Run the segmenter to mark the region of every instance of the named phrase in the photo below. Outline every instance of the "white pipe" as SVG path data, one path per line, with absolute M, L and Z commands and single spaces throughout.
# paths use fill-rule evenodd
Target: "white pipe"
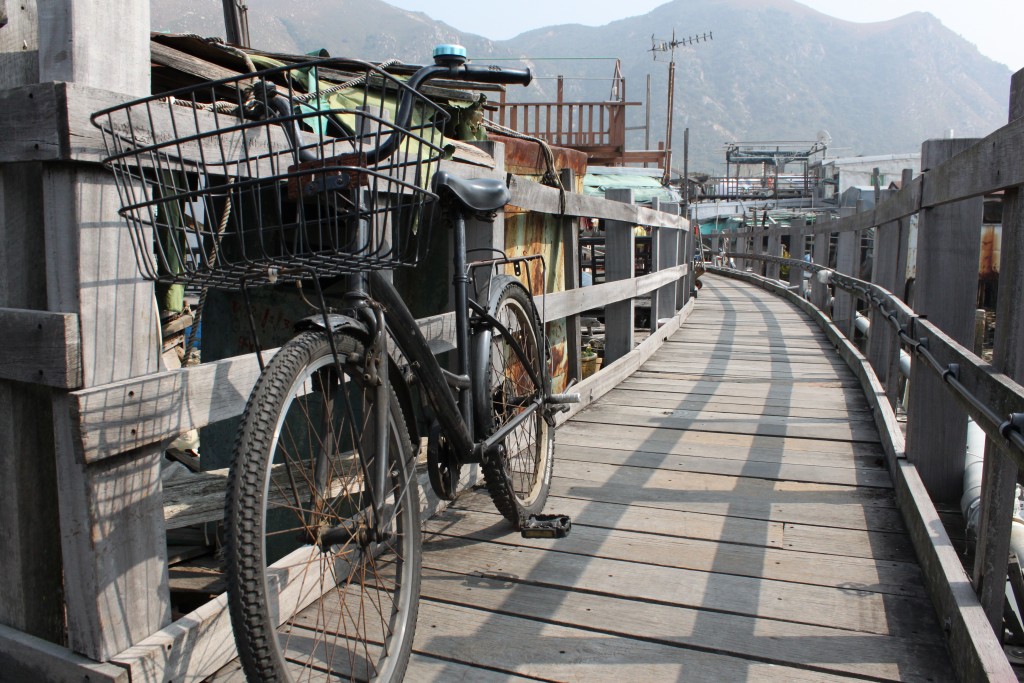
M 969 538 L 976 538 L 980 515 L 985 443 L 985 435 L 983 431 L 972 419 L 968 418 L 963 489 L 960 505 L 965 522 Z
M 968 417 L 967 443 L 961 510 L 966 524 L 967 538 L 972 541 L 977 539 L 981 510 L 984 460 L 986 437 L 982 429 Z M 1024 557 L 1024 519 L 1021 515 L 1021 490 L 1018 486 L 1013 508 L 1010 541 L 1010 551 L 1020 557 Z
M 858 313 L 855 319 L 855 326 L 860 332 L 866 336 L 870 335 L 870 329 L 871 323 L 869 318 L 863 315 Z

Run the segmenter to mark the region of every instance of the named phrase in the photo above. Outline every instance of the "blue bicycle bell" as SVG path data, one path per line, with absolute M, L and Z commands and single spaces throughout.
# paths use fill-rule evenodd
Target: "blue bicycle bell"
M 460 45 L 454 44 L 440 44 L 435 47 L 433 51 L 433 57 L 436 65 L 449 67 L 454 66 L 460 66 L 468 60 L 466 48 Z

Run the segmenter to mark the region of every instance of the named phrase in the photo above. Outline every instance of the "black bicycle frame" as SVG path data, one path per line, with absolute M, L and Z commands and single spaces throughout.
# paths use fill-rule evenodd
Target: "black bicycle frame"
M 480 462 L 510 433 L 544 406 L 548 386 L 545 369 L 544 376 L 538 375 L 525 356 L 524 351 L 505 326 L 478 303 L 469 298 L 468 288 L 470 283 L 466 260 L 465 219 L 460 214 L 455 219 L 454 234 L 453 278 L 456 322 L 457 374 L 458 402 L 453 395 L 449 382 L 436 360 L 416 321 L 391 283 L 375 271 L 369 275 L 370 293 L 385 309 L 389 329 L 403 353 L 411 361 L 412 369 L 423 387 L 437 419 L 461 463 Z M 489 326 L 508 338 L 513 352 L 528 370 L 531 379 L 541 391 L 539 397 L 487 438 L 477 441 L 473 429 L 473 390 L 470 382 L 461 382 L 472 371 L 483 372 L 484 368 L 471 368 L 470 345 L 470 309 L 474 312 L 481 324 Z M 542 330 L 534 329 L 539 344 L 543 344 Z

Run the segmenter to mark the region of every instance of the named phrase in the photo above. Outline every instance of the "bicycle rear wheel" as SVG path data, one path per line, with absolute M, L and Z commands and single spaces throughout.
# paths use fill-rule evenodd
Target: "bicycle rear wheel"
M 483 386 L 474 391 L 476 402 L 475 416 L 487 434 L 492 434 L 543 395 L 544 387 L 534 381 L 528 368 L 532 368 L 536 377 L 545 378 L 545 356 L 536 332 L 541 328 L 529 294 L 519 281 L 503 277 L 492 284 L 497 286 L 488 310 L 507 330 L 507 334 L 496 328 L 482 333 L 477 342 L 478 353 L 484 360 L 482 373 L 474 373 L 483 378 Z M 537 410 L 514 429 L 504 440 L 500 449 L 501 457 L 484 464 L 483 471 L 489 494 L 500 513 L 519 529 L 525 517 L 542 512 L 547 497 L 553 466 L 554 430 L 545 419 L 542 410 Z M 514 344 L 522 349 L 522 357 L 515 353 Z
M 249 681 L 401 681 L 410 655 L 418 607 L 420 572 L 420 534 L 418 504 L 408 432 L 396 398 L 390 400 L 388 462 L 380 462 L 373 448 L 374 390 L 363 381 L 364 344 L 343 332 L 334 335 L 344 371 L 339 372 L 324 331 L 308 331 L 297 336 L 277 353 L 261 375 L 245 409 L 236 441 L 226 506 L 226 563 L 229 609 L 242 665 Z M 390 468 L 380 521 L 374 521 L 371 481 L 378 466 Z

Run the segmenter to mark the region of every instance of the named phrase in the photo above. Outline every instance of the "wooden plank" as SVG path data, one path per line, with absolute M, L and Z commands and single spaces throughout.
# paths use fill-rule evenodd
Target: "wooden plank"
M 558 456 L 561 461 L 579 463 L 596 463 L 654 469 L 675 472 L 687 472 L 728 476 L 746 479 L 832 484 L 863 487 L 892 488 L 891 479 L 887 471 L 880 467 L 873 468 L 833 467 L 818 465 L 791 465 L 769 460 L 746 460 L 739 458 L 717 458 L 706 452 L 695 455 L 666 454 L 646 449 L 643 445 L 625 449 L 605 448 L 593 445 L 582 446 L 559 441 Z
M 566 193 L 564 215 L 579 217 L 593 217 L 639 225 L 675 228 L 681 230 L 689 230 L 689 222 L 685 217 L 657 211 L 644 207 L 626 205 L 617 201 L 575 193 Z M 558 190 L 519 176 L 511 176 L 509 187 L 512 194 L 511 204 L 530 211 L 555 214 L 561 214 L 560 195 Z
M 640 376 L 647 377 L 653 376 L 668 380 L 682 380 L 686 381 L 703 380 L 729 382 L 734 384 L 745 383 L 763 384 L 771 379 L 780 385 L 791 386 L 832 387 L 855 386 L 855 380 L 848 378 L 837 378 L 833 373 L 830 377 L 827 373 L 782 376 L 780 372 L 773 374 L 766 371 L 741 375 L 737 374 L 732 374 L 722 367 L 704 366 L 697 364 L 691 364 L 689 368 L 681 369 L 677 372 L 661 371 L 643 371 Z
M 83 462 L 68 394 L 56 394 L 53 399 L 54 428 L 57 456 L 57 477 L 69 644 L 72 649 L 101 662 L 170 622 L 160 490 L 161 451 L 151 446 L 134 452 L 131 457 L 91 466 Z M 80 322 L 82 357 L 82 385 L 87 388 L 153 372 L 159 367 L 159 331 L 151 284 L 140 279 L 130 239 L 117 214 L 118 198 L 111 176 L 101 169 L 78 165 L 58 165 L 43 170 L 45 244 L 48 250 L 47 289 L 50 310 L 77 313 Z M 96 2 L 88 10 L 106 16 L 103 11 L 115 8 Z M 130 31 L 131 23 L 124 23 L 117 31 Z M 126 21 L 137 15 L 126 11 Z M 106 34 L 99 29 L 93 39 Z M 75 13 L 83 11 L 77 2 Z
M 906 562 L 915 562 L 914 550 L 906 533 L 858 530 L 772 521 L 693 511 L 668 510 L 652 507 L 552 496 L 547 508 L 572 516 L 576 523 L 590 526 L 642 532 L 652 534 L 773 548 L 786 548 L 797 551 Z M 489 497 L 481 493 L 468 491 L 453 505 L 453 509 L 467 509 L 491 513 L 495 509 Z
M 703 360 L 695 358 L 684 361 L 660 358 L 652 358 L 644 367 L 645 372 L 677 372 L 704 371 L 738 378 L 764 376 L 772 379 L 783 380 L 833 379 L 842 380 L 851 378 L 848 372 L 837 373 L 830 365 L 811 365 L 793 364 L 786 361 L 728 359 L 711 359 Z
M 425 524 L 424 531 L 434 538 L 469 539 L 482 543 L 493 543 L 519 548 L 557 548 L 557 552 L 595 558 L 618 560 L 639 564 L 706 572 L 812 586 L 840 588 L 856 585 L 866 593 L 926 598 L 921 572 L 916 564 L 810 553 L 766 547 L 720 543 L 716 541 L 664 536 L 641 532 L 588 526 L 585 519 L 574 525 L 571 534 L 556 544 L 538 544 L 532 539 L 524 539 L 507 525 L 497 523 L 497 513 L 450 509 Z
M 662 490 L 657 485 L 634 482 L 616 482 L 612 487 L 607 480 L 593 481 L 589 479 L 571 478 L 558 475 L 552 481 L 552 495 L 583 500 L 596 500 L 606 503 L 667 510 L 723 515 L 791 524 L 825 526 L 836 529 L 883 532 L 899 532 L 905 529 L 898 510 L 890 507 L 866 506 L 862 503 L 819 502 L 824 496 L 811 497 L 794 494 L 784 502 L 756 501 L 718 491 L 713 492 Z
M 852 587 L 843 589 L 752 578 L 721 573 L 710 576 L 707 572 L 561 552 L 552 541 L 538 540 L 535 546 L 505 546 L 492 543 L 467 544 L 457 538 L 434 536 L 425 542 L 423 567 L 508 581 L 518 578 L 540 585 L 565 585 L 568 581 L 577 590 L 627 598 L 758 617 L 763 620 L 780 620 L 904 638 L 909 642 L 938 643 L 942 640 L 927 600 L 921 597 L 884 595 Z
M 637 371 L 621 384 L 637 389 L 647 388 L 666 393 L 685 393 L 742 399 L 765 400 L 777 397 L 794 405 L 802 406 L 806 403 L 828 407 L 842 406 L 851 410 L 862 410 L 867 408 L 863 394 L 846 382 L 786 383 L 782 389 L 770 378 L 755 380 L 740 379 L 735 377 L 725 377 L 721 380 L 710 379 L 679 380 L 664 373 Z
M 646 451 L 682 455 L 697 455 L 701 450 L 716 457 L 733 458 L 755 462 L 787 463 L 836 467 L 875 467 L 883 452 L 878 444 L 860 442 L 816 440 L 791 438 L 771 438 L 731 433 L 685 432 L 663 431 L 656 427 L 605 425 L 588 422 L 570 422 L 560 427 L 559 438 L 580 445 L 605 445 L 610 448 L 629 449 L 642 445 Z
M 838 508 L 848 505 L 858 505 L 862 508 L 896 508 L 896 502 L 891 491 L 880 488 L 867 488 L 858 486 L 782 480 L 758 479 L 717 474 L 690 472 L 683 474 L 677 471 L 635 467 L 630 464 L 609 465 L 601 463 L 576 461 L 570 466 L 558 469 L 557 477 L 578 482 L 588 482 L 588 486 L 595 492 L 620 487 L 638 487 L 660 494 L 675 494 L 679 500 L 705 500 L 720 504 L 742 503 L 764 505 L 830 503 Z
M 203 81 L 214 81 L 239 76 L 239 72 L 232 69 L 228 69 L 212 62 L 181 51 L 156 40 L 151 40 L 149 44 L 149 56 L 153 63 L 171 68 L 177 71 L 194 76 Z
M 579 414 L 577 420 L 602 424 L 623 424 L 643 426 L 657 426 L 663 429 L 750 434 L 765 436 L 850 441 L 877 442 L 878 438 L 872 421 L 868 418 L 857 420 L 846 418 L 824 418 L 769 415 L 764 413 L 755 415 L 731 412 L 717 412 L 709 410 L 692 410 L 617 404 L 609 406 L 603 403 Z
M 45 681 L 49 683 L 130 683 L 128 672 L 118 666 L 96 662 L 76 654 L 58 645 L 4 625 L 0 625 L 0 668 L 6 681 Z
M 655 642 L 573 628 L 545 621 L 534 621 L 499 613 L 488 613 L 457 605 L 425 601 L 420 608 L 420 622 L 424 627 L 415 645 L 420 652 L 488 669 L 516 673 L 538 680 L 582 680 L 600 682 L 620 682 L 623 669 L 641 680 L 679 680 L 685 676 L 687 680 L 702 681 L 736 680 L 748 675 L 764 681 L 819 681 L 831 683 L 849 678 L 776 665 L 752 663 L 736 657 L 680 648 Z M 534 656 L 524 657 L 519 649 L 507 646 L 524 632 L 529 634 Z M 478 582 L 477 586 L 486 586 L 489 582 Z
M 631 384 L 628 391 L 621 386 L 606 396 L 605 403 L 613 405 L 695 411 L 705 411 L 713 413 L 733 413 L 747 415 L 756 412 L 762 415 L 781 417 L 824 418 L 831 419 L 850 418 L 863 421 L 871 420 L 871 415 L 865 410 L 860 412 L 852 411 L 845 405 L 841 403 L 832 408 L 812 405 L 800 406 L 782 396 L 763 399 L 755 399 L 748 397 L 735 397 L 724 399 L 714 396 L 693 396 L 687 393 L 673 394 L 656 390 L 650 387 L 645 389 Z
M 614 304 L 635 298 L 669 285 L 688 273 L 689 268 L 687 264 L 682 264 L 657 273 L 602 283 L 572 290 L 546 294 L 536 298 L 538 308 L 542 313 L 545 322 L 557 320 L 599 307 Z
M 422 593 L 428 599 L 452 601 L 480 609 L 513 613 L 528 618 L 576 626 L 606 634 L 627 634 L 633 638 L 682 646 L 677 657 L 686 657 L 689 649 L 725 653 L 780 665 L 793 665 L 821 672 L 842 672 L 888 679 L 900 679 L 901 672 L 914 671 L 938 681 L 947 680 L 942 668 L 947 657 L 940 647 L 906 642 L 885 636 L 858 634 L 836 629 L 777 621 L 755 620 L 743 615 L 726 614 L 657 603 L 641 603 L 611 595 L 597 595 L 485 576 L 462 580 L 458 574 L 429 569 L 424 572 Z M 686 680 L 694 680 L 702 674 L 697 670 L 687 673 Z
M 795 368 L 840 368 L 839 361 L 828 354 L 829 348 L 818 348 L 817 345 L 803 346 L 796 344 L 781 347 L 770 343 L 765 345 L 739 338 L 727 348 L 720 343 L 688 341 L 699 336 L 690 335 L 669 340 L 664 348 L 656 354 L 657 358 L 669 359 L 683 354 L 713 361 L 750 360 L 782 365 L 787 364 Z
M 924 210 L 920 213 L 915 292 L 915 310 L 964 346 L 971 347 L 974 335 L 974 316 L 983 205 L 980 197 L 962 203 Z M 967 418 L 956 402 L 942 386 L 941 380 L 918 362 L 913 362 L 908 392 L 907 455 L 915 464 L 922 479 L 935 500 L 943 502 L 958 499 L 962 493 L 963 451 L 966 438 Z M 931 169 L 976 143 L 974 139 L 928 141 L 922 147 L 922 168 Z
M 875 411 L 876 419 L 889 462 L 894 472 L 895 492 L 928 584 L 931 599 L 947 633 L 954 668 L 960 680 L 985 680 L 1012 681 L 1016 678 L 962 567 L 957 551 L 950 540 L 913 463 L 905 458 L 903 436 L 882 387 L 873 373 L 868 371 L 866 359 L 821 315 L 817 320 L 836 344 L 843 358 L 856 370 Z M 780 295 L 800 305 L 804 303 L 784 291 L 778 291 Z M 749 275 L 738 274 L 733 277 L 754 280 Z
M 0 308 L 0 348 L 5 349 L 0 361 L 0 378 L 46 385 L 65 389 L 79 386 L 81 382 L 81 364 L 77 315 L 73 314 L 6 308 Z
M 61 642 L 64 636 L 63 582 L 60 541 L 54 530 L 58 529 L 56 467 L 50 391 L 44 387 L 0 379 L 0 519 L 4 519 L 0 542 L 0 575 L 5 579 L 0 594 L 0 619 L 8 626 L 52 642 Z M 22 309 L 46 308 L 45 245 L 38 232 L 42 219 L 41 166 L 37 163 L 0 164 L 0 223 L 4 237 L 0 241 L 0 306 Z M 8 30 L 16 30 L 12 24 L 0 31 L 0 45 Z M 34 15 L 34 3 L 27 11 Z
M 611 405 L 626 405 L 633 408 L 664 409 L 713 415 L 723 413 L 731 413 L 748 417 L 755 413 L 768 417 L 794 417 L 807 419 L 840 420 L 849 420 L 853 422 L 871 422 L 871 414 L 865 410 L 852 412 L 842 400 L 835 404 L 835 408 L 816 407 L 812 404 L 801 408 L 777 391 L 772 397 L 760 398 L 743 397 L 722 399 L 716 396 L 696 396 L 686 393 L 653 392 L 654 387 L 628 389 L 621 386 L 607 395 L 604 402 Z

